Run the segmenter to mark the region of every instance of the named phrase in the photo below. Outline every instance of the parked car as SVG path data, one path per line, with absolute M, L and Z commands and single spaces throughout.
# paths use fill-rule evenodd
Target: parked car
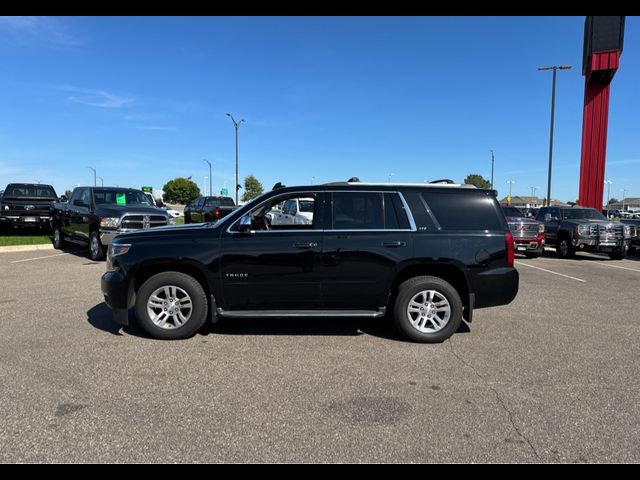
M 203 196 L 197 198 L 187 206 L 184 210 L 185 223 L 191 223 L 214 222 L 226 216 L 238 208 L 235 204 L 234 200 L 230 197 L 220 196 Z
M 5 231 L 10 227 L 32 227 L 49 228 L 51 204 L 58 200 L 55 190 L 51 185 L 39 184 L 17 183 L 10 183 L 5 189 L 0 199 L 0 231 Z
M 270 220 L 273 225 L 307 225 L 312 223 L 313 217 L 315 198 L 293 198 L 284 202 L 281 210 L 276 210 L 268 212 L 271 216 Z
M 522 253 L 531 258 L 535 258 L 543 254 L 545 241 L 544 230 L 544 223 L 531 218 L 527 218 L 524 213 L 517 208 L 503 205 L 502 209 L 505 216 L 514 239 L 514 245 L 516 253 Z
M 625 220 L 621 220 L 621 223 L 625 225 L 628 229 L 629 243 L 629 252 L 633 252 L 637 253 L 640 252 L 640 219 L 627 219 Z
M 207 319 L 215 323 L 219 318 L 274 317 L 286 316 L 391 318 L 406 337 L 417 342 L 441 342 L 457 331 L 463 318 L 471 322 L 473 309 L 508 304 L 518 292 L 518 273 L 514 266 L 514 240 L 492 190 L 452 184 L 367 184 L 356 182 L 343 182 L 307 187 L 281 187 L 260 196 L 217 222 L 119 234 L 107 252 L 107 271 L 101 279 L 101 288 L 117 324 L 128 324 L 128 310 L 134 307 L 139 325 L 155 338 L 174 339 L 192 336 Z M 273 207 L 291 200 L 314 199 L 308 223 L 279 225 L 264 220 Z
M 619 260 L 624 258 L 629 248 L 630 236 L 630 229 L 625 227 L 622 223 L 609 220 L 597 210 L 592 208 L 572 207 L 542 207 L 538 213 L 537 220 L 545 222 L 545 238 L 547 245 L 555 246 L 558 254 L 561 258 L 572 258 L 577 251 L 602 252 L 607 253 L 611 259 Z
M 77 187 L 73 191 L 68 203 L 55 203 L 51 209 L 51 227 L 53 231 L 53 243 L 55 248 L 60 249 L 68 242 L 89 246 L 90 256 L 93 260 L 104 260 L 106 248 L 119 233 L 168 225 L 174 222 L 166 211 L 153 205 L 152 201 L 140 190 L 114 187 Z

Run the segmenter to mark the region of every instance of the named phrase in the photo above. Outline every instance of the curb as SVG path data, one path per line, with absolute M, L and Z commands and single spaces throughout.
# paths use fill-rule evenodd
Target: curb
M 53 250 L 54 248 L 52 244 L 38 244 L 36 245 L 27 245 L 5 246 L 0 246 L 0 253 L 19 252 L 29 251 L 46 250 Z

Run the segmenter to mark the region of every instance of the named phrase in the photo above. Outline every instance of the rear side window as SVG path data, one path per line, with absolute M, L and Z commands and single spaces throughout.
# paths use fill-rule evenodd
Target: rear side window
M 332 209 L 332 228 L 336 230 L 393 230 L 410 228 L 406 214 L 402 208 L 401 203 L 396 193 L 368 192 L 334 192 L 333 196 Z
M 466 191 L 462 194 L 457 192 L 436 191 L 434 192 L 422 192 L 422 197 L 440 226 L 444 230 L 478 231 L 479 230 L 504 230 L 504 216 L 496 208 L 494 199 L 486 194 Z

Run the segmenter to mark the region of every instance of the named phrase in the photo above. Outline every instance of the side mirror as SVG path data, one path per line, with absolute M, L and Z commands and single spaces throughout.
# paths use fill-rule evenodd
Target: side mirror
M 240 219 L 237 225 L 237 228 L 238 232 L 243 233 L 247 233 L 251 231 L 252 229 L 252 220 L 250 216 L 249 215 L 245 215 L 240 218 Z
M 61 195 L 59 198 L 59 201 L 62 202 L 67 202 L 68 200 L 66 196 L 65 195 Z

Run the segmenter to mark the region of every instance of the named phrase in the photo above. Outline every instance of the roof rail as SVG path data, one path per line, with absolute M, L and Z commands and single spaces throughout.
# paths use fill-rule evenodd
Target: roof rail
M 441 183 L 450 184 L 455 184 L 455 182 L 453 180 L 449 179 L 438 179 L 440 180 L 435 180 L 428 182 L 431 184 L 437 184 Z
M 281 182 L 277 182 L 272 188 L 272 190 L 276 190 L 279 189 L 287 187 Z

